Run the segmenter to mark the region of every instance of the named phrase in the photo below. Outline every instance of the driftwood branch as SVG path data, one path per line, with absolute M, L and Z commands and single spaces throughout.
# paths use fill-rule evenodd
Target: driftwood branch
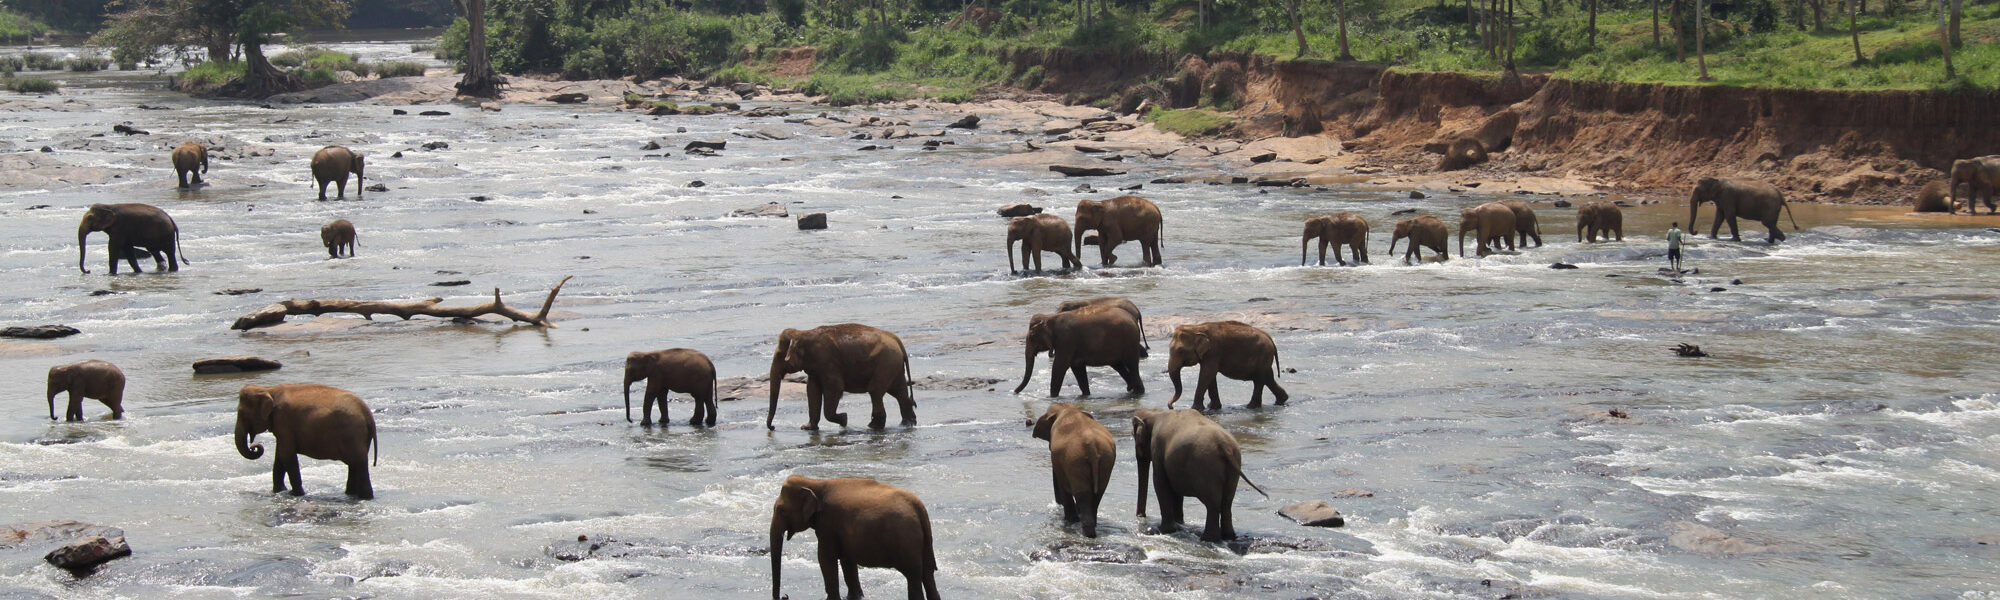
M 518 322 L 541 327 L 556 327 L 546 319 L 555 299 L 561 288 L 572 276 L 566 276 L 551 289 L 538 313 L 531 315 L 507 306 L 501 301 L 499 288 L 495 288 L 493 302 L 473 306 L 451 307 L 437 306 L 443 298 L 433 298 L 410 302 L 395 302 L 340 300 L 288 300 L 270 305 L 238 318 L 230 328 L 237 330 L 247 330 L 281 323 L 289 315 L 322 315 L 330 313 L 358 314 L 371 321 L 374 315 L 391 315 L 407 320 L 414 316 L 428 316 L 453 319 L 463 318 L 467 319 L 490 314 L 502 316 Z

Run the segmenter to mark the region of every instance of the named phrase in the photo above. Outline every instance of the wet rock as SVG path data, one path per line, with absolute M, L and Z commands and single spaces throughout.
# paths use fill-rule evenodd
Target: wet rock
M 421 146 L 424 150 L 431 151 L 440 150 L 449 148 L 449 143 L 438 141 L 428 142 Z
M 1249 554 L 1254 553 L 1275 554 L 1297 552 L 1311 552 L 1340 550 L 1331 543 L 1313 539 L 1276 536 L 1254 536 L 1240 535 L 1237 539 L 1226 542 L 1226 547 L 1237 554 Z
M 1145 550 L 1135 545 L 1113 542 L 1064 540 L 1031 554 L 1031 560 L 1046 562 L 1086 562 L 1120 564 L 1136 564 L 1145 561 L 1147 556 Z
M 788 110 L 772 107 L 757 107 L 741 114 L 746 117 L 786 117 L 791 114 Z
M 1549 268 L 1559 270 L 1579 269 L 1578 265 L 1560 262 L 1549 264 Z
M 1112 176 L 1125 174 L 1127 170 L 1104 167 L 1095 167 L 1064 165 L 1051 165 L 1048 170 L 1060 173 L 1066 176 L 1075 177 L 1098 176 Z
M 756 91 L 755 84 L 744 82 L 739 82 L 730 87 L 731 92 L 743 98 L 747 99 L 755 95 Z
M 125 536 L 122 529 L 70 520 L 49 520 L 0 526 L 0 549 L 25 548 L 63 543 L 91 536 L 111 538 Z
M 445 111 L 433 110 L 426 110 L 417 114 L 420 116 L 449 116 L 451 113 Z
M 1721 287 L 1712 287 L 1707 291 L 1714 292 L 1720 292 L 1727 291 L 1727 288 Z
M 0 329 L 0 337 L 39 339 L 51 339 L 65 337 L 79 333 L 77 329 L 64 325 L 40 325 L 36 326 L 19 326 Z
M 132 551 L 123 536 L 116 537 L 90 536 L 76 541 L 48 553 L 44 558 L 51 564 L 70 571 L 80 576 L 86 574 L 97 566 L 114 559 L 131 555 Z
M 946 377 L 934 375 L 928 375 L 911 383 L 917 389 L 931 391 L 970 391 L 985 390 L 1005 381 L 1001 379 L 986 377 Z
M 430 286 L 447 287 L 452 287 L 469 285 L 471 282 L 468 280 L 451 280 L 449 281 L 440 281 L 431 283 Z
M 701 188 L 707 185 L 704 181 L 700 180 L 694 180 L 687 183 L 685 187 L 692 188 Z
M 501 112 L 503 107 L 497 102 L 480 102 L 478 106 L 480 110 L 487 112 Z
M 1279 514 L 1305 526 L 1318 527 L 1339 527 L 1344 525 L 1344 517 L 1333 507 L 1324 501 L 1320 500 L 1311 500 L 1290 505 L 1278 511 Z
M 721 151 L 725 149 L 726 145 L 726 140 L 695 140 L 687 143 L 683 148 L 684 151 L 692 152 L 698 149 L 710 151 Z
M 1755 544 L 1701 524 L 1687 521 L 1677 521 L 1668 525 L 1671 531 L 1668 537 L 1669 545 L 1685 551 L 1703 554 L 1735 555 L 1765 553 L 1774 549 L 1770 546 Z
M 948 128 L 969 129 L 976 129 L 980 121 L 979 117 L 975 115 L 966 115 L 947 126 Z
M 279 509 L 264 521 L 265 525 L 273 527 L 295 523 L 324 524 L 333 522 L 341 518 L 342 513 L 334 508 L 309 502 L 298 502 Z
M 793 137 L 790 133 L 774 128 L 761 128 L 753 131 L 736 132 L 735 135 L 749 139 L 772 140 L 788 140 Z
M 801 230 L 823 230 L 827 228 L 827 217 L 826 213 L 820 212 L 802 216 L 797 219 L 797 227 Z
M 618 538 L 601 535 L 590 536 L 580 535 L 573 541 L 567 540 L 544 546 L 543 551 L 548 557 L 565 562 L 574 562 L 597 558 L 629 558 L 644 557 L 667 558 L 685 558 L 697 556 L 724 556 L 747 557 L 768 555 L 768 549 L 741 545 L 694 546 L 646 538 Z
M 1050 196 L 1050 193 L 1044 190 L 1030 187 L 1031 188 L 1023 188 L 1020 192 L 1024 195 L 1038 197 Z
M 254 293 L 263 292 L 263 288 L 228 288 L 214 292 L 215 295 L 223 295 L 232 296 L 245 295 Z
M 113 132 L 128 135 L 150 135 L 149 131 L 140 130 L 125 124 L 118 124 L 113 127 Z
M 55 150 L 50 146 L 45 146 L 40 147 L 39 151 L 43 153 L 51 153 Z
M 1730 283 L 1733 285 L 1743 285 L 1743 281 L 1740 279 L 1735 279 Z
M 253 356 L 232 356 L 199 360 L 193 363 L 193 369 L 196 374 L 217 374 L 268 371 L 282 369 L 282 364 L 277 361 Z
M 1130 185 L 1124 186 L 1119 188 L 1120 191 L 1135 191 L 1143 189 L 1144 184 L 1139 184 L 1135 183 Z
M 739 209 L 732 211 L 731 216 L 742 217 L 778 217 L 780 218 L 789 216 L 788 212 L 783 205 L 777 202 L 772 202 L 765 205 L 753 208 Z
M 1014 203 L 1002 207 L 996 212 L 999 216 L 1008 218 L 1029 216 L 1039 214 L 1044 210 L 1026 203 Z
M 393 158 L 402 158 L 403 156 L 402 151 L 398 151 L 393 153 L 390 157 Z
M 857 148 L 858 151 L 872 151 L 893 149 L 893 146 L 883 145 L 872 145 L 867 145 Z
M 1252 163 L 1259 164 L 1270 162 L 1278 158 L 1278 154 L 1275 152 L 1268 151 L 1266 152 L 1250 156 L 1249 159 Z
M 371 184 L 365 188 L 366 191 L 373 192 L 386 192 L 390 189 L 384 184 L 379 183 L 375 184 Z
M 475 195 L 468 198 L 475 202 L 485 202 L 489 200 L 488 196 L 482 195 Z
M 1096 193 L 1097 190 L 1089 184 L 1085 183 L 1080 185 L 1073 189 L 1073 192 L 1078 193 Z
M 1410 190 L 1408 197 L 1411 199 L 1426 199 L 1427 197 L 1422 191 L 1414 190 Z
M 871 134 L 864 132 L 858 132 L 848 138 L 852 140 L 863 141 L 873 139 Z
M 1557 208 L 1568 208 L 1573 206 L 1573 203 L 1567 200 L 1559 199 L 1553 202 L 1552 205 Z
M 392 109 L 392 115 L 397 116 L 403 116 L 409 114 L 406 110 L 400 109 Z
M 296 558 L 284 558 L 257 562 L 246 567 L 229 572 L 198 579 L 199 583 L 228 587 L 261 587 L 267 585 L 283 585 L 307 579 L 311 574 L 311 567 L 305 560 Z
M 98 290 L 94 290 L 89 294 L 94 297 L 112 295 L 118 293 L 107 289 L 100 289 Z
M 1167 177 L 1157 178 L 1149 182 L 1153 184 L 1176 184 L 1189 183 L 1191 179 L 1186 176 L 1171 176 Z
M 578 104 L 586 101 L 590 98 L 587 94 L 579 93 L 561 93 L 543 97 L 543 100 L 554 103 L 561 104 Z
M 1409 208 L 1395 211 L 1391 213 L 1392 216 L 1413 214 L 1417 212 L 1417 209 L 1413 208 Z
M 1374 497 L 1374 492 L 1368 490 L 1357 488 L 1350 488 L 1331 493 L 1331 496 L 1335 498 L 1363 498 Z

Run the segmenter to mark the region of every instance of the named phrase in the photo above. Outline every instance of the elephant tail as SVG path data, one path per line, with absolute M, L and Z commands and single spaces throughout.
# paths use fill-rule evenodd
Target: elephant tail
M 192 264 L 186 257 L 180 241 L 180 233 L 177 225 L 169 215 L 169 222 L 174 228 L 174 240 L 176 256 L 180 261 L 182 265 Z
M 373 448 L 374 458 L 374 462 L 373 466 L 379 466 L 379 440 L 377 436 L 376 426 L 371 418 L 369 426 L 371 445 Z
M 1275 369 L 1273 375 L 1273 379 L 1276 379 L 1280 377 L 1283 370 L 1281 357 L 1279 352 L 1274 345 L 1273 354 Z
M 914 404 L 916 400 L 914 396 L 914 380 L 911 369 L 909 355 L 906 348 L 904 348 L 903 364 L 905 372 L 905 380 L 906 394 L 910 399 L 911 403 Z
M 1249 485 L 1254 490 L 1267 499 L 1269 498 L 1269 495 L 1256 484 L 1247 478 L 1247 475 L 1239 471 L 1239 477 L 1244 483 Z
M 1796 222 L 1795 218 L 1792 214 L 1789 202 L 1783 202 L 1782 206 L 1795 231 L 1801 231 Z

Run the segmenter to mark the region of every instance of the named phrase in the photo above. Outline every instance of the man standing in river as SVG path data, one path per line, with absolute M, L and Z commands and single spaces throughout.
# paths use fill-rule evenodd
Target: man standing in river
M 1678 222 L 1674 222 L 1666 234 L 1666 238 L 1668 246 L 1667 255 L 1673 272 L 1677 276 L 1683 272 L 1681 268 L 1682 248 L 1682 232 L 1678 227 Z

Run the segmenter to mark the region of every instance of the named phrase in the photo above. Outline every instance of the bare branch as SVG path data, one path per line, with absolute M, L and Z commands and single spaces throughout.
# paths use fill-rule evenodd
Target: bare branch
M 237 330 L 246 330 L 282 323 L 287 315 L 322 315 L 330 313 L 358 314 L 371 321 L 374 315 L 391 315 L 407 320 L 415 316 L 428 316 L 451 319 L 496 315 L 533 326 L 552 328 L 557 327 L 546 319 L 561 288 L 572 276 L 566 276 L 552 288 L 539 312 L 531 315 L 505 305 L 496 287 L 493 302 L 472 306 L 450 307 L 437 306 L 443 299 L 433 298 L 410 302 L 396 302 L 341 300 L 288 300 L 270 305 L 238 318 L 230 328 Z

